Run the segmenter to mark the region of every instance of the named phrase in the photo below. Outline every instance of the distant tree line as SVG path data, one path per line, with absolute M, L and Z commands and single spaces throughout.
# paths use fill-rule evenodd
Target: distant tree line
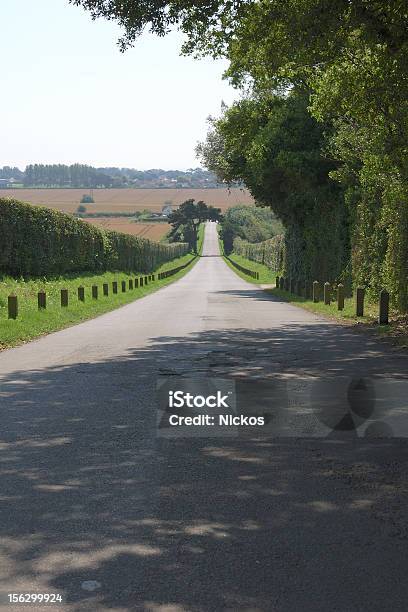
M 27 187 L 66 188 L 113 188 L 128 187 L 175 188 L 189 187 L 196 188 L 212 188 L 220 186 L 216 177 L 212 172 L 198 168 L 191 168 L 186 171 L 174 170 L 152 169 L 143 171 L 130 168 L 108 167 L 97 168 L 89 165 L 76 163 L 71 165 L 59 164 L 28 164 L 23 172 L 18 167 L 5 166 L 0 169 L 0 178 L 13 179 Z

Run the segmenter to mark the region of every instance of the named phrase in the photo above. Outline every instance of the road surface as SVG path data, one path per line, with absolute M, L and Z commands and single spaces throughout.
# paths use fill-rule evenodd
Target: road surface
M 0 592 L 62 592 L 66 600 L 60 610 L 203 612 L 212 611 L 342 612 L 407 610 L 408 593 L 406 570 L 408 459 L 405 438 L 366 439 L 354 430 L 322 435 L 323 423 L 303 403 L 298 381 L 322 380 L 323 394 L 340 380 L 371 376 L 375 380 L 408 380 L 407 355 L 361 334 L 284 303 L 238 277 L 219 256 L 215 224 L 207 224 L 202 258 L 183 278 L 153 294 L 100 317 L 0 354 L 1 459 L 0 520 Z M 224 378 L 236 383 L 238 406 L 265 411 L 276 380 L 292 419 L 285 423 L 285 410 L 275 428 L 222 436 L 165 438 L 157 434 L 156 383 L 162 377 Z

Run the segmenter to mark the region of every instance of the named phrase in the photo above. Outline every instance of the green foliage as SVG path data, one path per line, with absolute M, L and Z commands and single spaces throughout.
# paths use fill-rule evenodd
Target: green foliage
M 161 36 L 177 24 L 187 37 L 183 52 L 226 57 L 229 61 L 227 75 L 234 84 L 253 93 L 253 98 L 234 105 L 223 121 L 216 122 L 201 153 L 204 161 L 223 181 L 243 180 L 259 202 L 270 205 L 286 225 L 286 259 L 289 273 L 337 276 L 341 274 L 352 277 L 354 284 L 362 282 L 373 293 L 383 284 L 390 290 L 393 304 L 408 313 L 407 247 L 408 239 L 408 43 L 407 28 L 408 16 L 406 0 L 239 0 L 218 0 L 204 4 L 181 0 L 166 2 L 113 2 L 109 0 L 70 0 L 89 10 L 92 15 L 115 19 L 124 30 L 122 49 L 133 43 L 146 26 Z M 309 118 L 284 101 L 284 96 L 271 98 L 271 92 L 283 93 L 300 88 L 310 91 L 310 99 L 306 99 Z M 342 185 L 345 195 L 328 182 L 328 174 Z
M 198 242 L 198 235 L 199 227 L 206 221 L 217 221 L 222 219 L 221 210 L 212 206 L 208 206 L 202 201 L 198 201 L 196 204 L 194 199 L 189 199 L 184 202 L 173 212 L 168 217 L 168 222 L 172 225 L 172 229 L 169 234 L 170 240 L 181 239 L 189 244 L 190 248 L 197 254 Z
M 233 247 L 234 239 L 238 237 L 251 243 L 256 243 L 266 240 L 283 231 L 282 225 L 276 218 L 273 212 L 268 208 L 240 205 L 229 208 L 224 215 L 221 226 L 221 236 L 226 254 L 231 254 Z
M 257 202 L 272 209 L 285 226 L 285 247 L 284 272 L 294 278 L 305 278 L 321 280 L 335 280 L 340 277 L 350 256 L 349 247 L 348 216 L 341 189 L 328 174 L 337 168 L 336 163 L 324 155 L 324 127 L 311 117 L 307 109 L 309 98 L 307 91 L 294 90 L 286 96 L 248 97 L 227 108 L 219 120 L 212 120 L 209 139 L 197 149 L 204 163 L 224 181 L 243 180 Z M 217 148 L 213 148 L 213 133 L 217 134 Z M 231 246 L 226 235 L 226 249 Z M 243 236 L 251 241 L 250 236 Z
M 188 244 L 166 245 L 120 233 L 100 230 L 85 222 L 63 213 L 43 207 L 35 206 L 10 199 L 0 199 L 0 273 L 16 276 L 38 276 L 63 274 L 69 272 L 119 270 L 137 270 L 143 272 L 150 272 L 164 262 L 181 256 L 187 252 Z
M 260 243 L 252 244 L 238 237 L 234 241 L 233 248 L 234 254 L 238 255 L 246 259 L 257 262 L 268 267 L 272 271 L 276 274 L 281 272 L 284 268 L 285 256 L 285 243 L 284 236 L 281 234 L 270 239 Z

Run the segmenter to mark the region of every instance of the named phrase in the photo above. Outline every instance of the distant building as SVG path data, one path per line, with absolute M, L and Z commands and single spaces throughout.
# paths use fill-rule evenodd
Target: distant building
M 173 208 L 171 204 L 167 204 L 162 207 L 162 216 L 168 217 L 168 216 L 172 214 L 173 210 Z
M 4 189 L 13 187 L 15 180 L 13 179 L 7 179 L 1 178 L 0 181 L 0 189 Z

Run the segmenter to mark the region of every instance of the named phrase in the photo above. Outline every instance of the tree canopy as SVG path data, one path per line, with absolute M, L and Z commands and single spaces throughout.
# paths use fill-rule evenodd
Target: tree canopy
M 408 6 L 406 0 L 209 0 L 198 3 L 183 0 L 150 2 L 129 0 L 70 0 L 91 12 L 92 16 L 116 20 L 123 27 L 122 50 L 133 43 L 145 28 L 161 36 L 176 26 L 187 35 L 183 53 L 224 57 L 230 62 L 225 75 L 246 94 L 242 103 L 235 105 L 210 134 L 202 156 L 224 181 L 239 175 L 260 201 L 273 205 L 291 229 L 310 239 L 305 228 L 313 215 L 317 226 L 336 198 L 334 180 L 342 186 L 343 207 L 348 216 L 348 233 L 351 246 L 351 272 L 354 284 L 361 284 L 376 292 L 385 285 L 391 292 L 393 303 L 401 310 L 408 311 L 408 81 Z M 295 107 L 301 101 L 286 95 L 291 91 L 306 95 L 302 120 L 296 118 Z M 305 138 L 303 148 L 298 146 L 302 126 L 314 138 L 309 147 Z M 297 150 L 291 150 L 289 138 L 297 139 Z M 301 196 L 303 186 L 310 197 Z M 285 142 L 285 112 L 288 137 Z M 322 198 L 325 188 L 331 193 Z M 299 216 L 294 224 L 292 213 Z M 316 188 L 315 206 L 312 195 Z
M 184 202 L 173 212 L 168 216 L 168 222 L 172 225 L 172 229 L 170 233 L 170 238 L 175 241 L 182 240 L 189 243 L 190 248 L 197 254 L 198 240 L 198 232 L 200 224 L 206 221 L 218 221 L 222 219 L 221 210 L 212 206 L 208 206 L 205 202 L 201 201 L 195 202 L 195 199 L 189 199 Z

